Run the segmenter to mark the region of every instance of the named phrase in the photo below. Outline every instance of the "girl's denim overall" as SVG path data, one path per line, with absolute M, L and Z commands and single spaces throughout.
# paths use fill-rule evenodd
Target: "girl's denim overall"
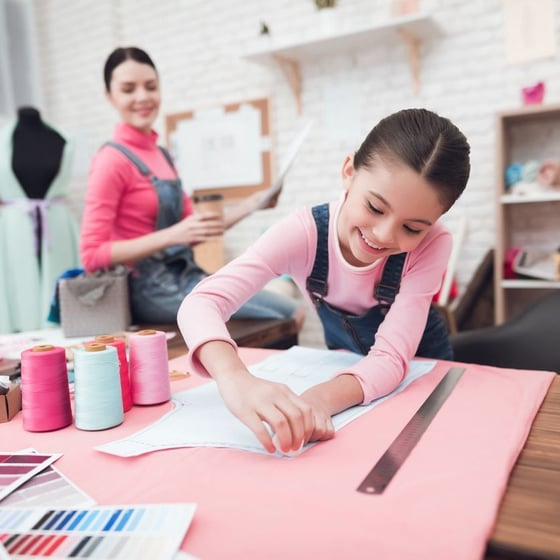
M 178 309 L 186 295 L 208 274 L 196 264 L 191 246 L 177 245 L 166 249 L 136 263 L 130 278 L 130 303 L 133 322 L 170 324 L 176 322 Z M 180 179 L 163 180 L 154 176 L 146 165 L 133 153 L 124 146 L 113 142 L 106 143 L 120 151 L 138 168 L 142 175 L 148 176 L 157 193 L 158 199 L 158 213 L 156 223 L 156 230 L 164 229 L 182 220 L 183 204 L 183 192 Z M 263 290 L 249 299 L 232 317 L 237 318 L 256 318 L 281 319 L 293 317 L 297 308 L 296 302 L 291 298 L 269 291 Z M 160 148 L 173 169 L 174 167 L 171 156 L 164 148 Z
M 381 281 L 375 288 L 375 299 L 380 303 L 360 315 L 355 315 L 329 305 L 324 299 L 328 291 L 328 250 L 329 208 L 327 203 L 313 208 L 312 213 L 316 223 L 318 235 L 316 255 L 313 270 L 307 280 L 307 289 L 316 306 L 323 328 L 327 346 L 331 349 L 346 349 L 364 355 L 368 353 L 375 340 L 376 332 L 393 302 L 399 290 L 401 275 L 406 256 L 406 252 L 390 256 L 383 271 Z M 441 317 L 435 308 L 430 307 L 425 330 L 415 355 L 430 358 L 452 360 L 452 352 L 447 329 Z M 401 328 L 406 329 L 404 323 Z

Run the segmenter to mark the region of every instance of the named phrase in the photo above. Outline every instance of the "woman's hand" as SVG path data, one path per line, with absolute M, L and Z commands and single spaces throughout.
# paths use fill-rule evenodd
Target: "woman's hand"
M 218 387 L 221 395 L 231 412 L 252 431 L 266 450 L 270 452 L 277 451 L 272 439 L 273 434 L 282 452 L 287 453 L 299 450 L 304 444 L 308 442 L 315 430 L 314 421 L 314 412 L 308 403 L 290 390 L 286 385 L 261 379 L 254 376 L 247 371 L 231 375 L 220 376 Z M 272 434 L 265 425 L 265 421 L 270 427 Z
M 170 235 L 170 245 L 180 244 L 193 246 L 217 237 L 223 234 L 224 230 L 224 222 L 220 213 L 214 212 L 203 212 L 190 215 L 176 224 L 168 228 Z
M 257 210 L 262 210 L 276 207 L 283 186 L 278 187 L 271 187 L 264 191 L 258 191 L 246 197 L 240 202 L 227 210 L 225 221 L 225 229 L 228 229 Z
M 282 183 L 279 187 L 273 185 L 264 191 L 259 191 L 248 197 L 252 206 L 253 210 L 261 210 L 268 209 L 276 207 L 277 203 L 282 191 L 283 185 Z

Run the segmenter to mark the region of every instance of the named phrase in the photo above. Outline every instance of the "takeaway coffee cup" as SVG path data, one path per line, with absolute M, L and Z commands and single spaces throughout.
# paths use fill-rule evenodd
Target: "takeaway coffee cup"
M 223 216 L 223 202 L 224 198 L 222 194 L 217 193 L 215 194 L 198 195 L 194 197 L 194 201 L 196 208 L 198 212 L 214 212 L 218 213 Z
M 223 236 L 221 235 L 209 239 L 203 243 L 198 244 L 194 247 L 195 259 L 200 266 L 207 272 L 212 273 L 217 271 L 224 263 L 224 259 Z M 218 213 L 223 217 L 224 198 L 222 194 L 217 193 L 213 194 L 199 195 L 194 197 L 194 203 L 197 212 L 214 212 Z

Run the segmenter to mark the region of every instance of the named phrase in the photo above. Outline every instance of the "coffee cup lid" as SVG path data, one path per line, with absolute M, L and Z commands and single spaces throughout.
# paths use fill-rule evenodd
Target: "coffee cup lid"
M 224 196 L 220 193 L 213 193 L 215 194 L 197 195 L 193 198 L 195 203 L 206 202 L 212 201 L 223 200 Z

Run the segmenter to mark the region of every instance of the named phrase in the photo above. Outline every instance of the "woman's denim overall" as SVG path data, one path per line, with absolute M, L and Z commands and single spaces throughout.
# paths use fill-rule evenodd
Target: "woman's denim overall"
M 208 273 L 196 264 L 191 246 L 177 245 L 166 249 L 136 263 L 130 278 L 130 303 L 133 322 L 170 324 L 176 322 L 179 307 L 185 297 Z M 183 206 L 183 192 L 180 179 L 164 180 L 156 178 L 147 166 L 133 153 L 124 146 L 113 142 L 106 143 L 120 151 L 138 168 L 142 175 L 148 176 L 158 195 L 158 213 L 156 223 L 156 230 L 164 229 L 182 220 Z M 263 290 L 249 299 L 232 317 L 237 318 L 256 318 L 281 319 L 293 317 L 297 308 L 296 302 L 291 298 L 269 291 Z M 159 147 L 173 169 L 174 167 L 171 156 L 164 148 Z
M 208 274 L 195 263 L 192 247 L 177 244 L 136 263 L 130 278 L 130 302 L 133 321 L 143 323 L 175 323 L 178 309 L 185 296 Z M 138 169 L 141 174 L 149 178 L 158 195 L 158 212 L 156 222 L 156 231 L 171 226 L 181 220 L 183 211 L 183 191 L 180 179 L 160 179 L 153 175 L 148 167 L 133 153 L 124 146 L 113 142 L 106 143 L 122 152 Z M 171 157 L 165 149 L 159 147 L 173 169 L 174 167 Z
M 327 280 L 329 263 L 328 253 L 329 210 L 328 203 L 311 208 L 316 223 L 318 235 L 316 255 L 311 275 L 307 278 L 306 287 L 316 306 L 324 331 L 326 345 L 331 349 L 346 349 L 364 355 L 368 353 L 375 340 L 376 332 L 393 302 L 399 290 L 401 275 L 407 253 L 390 256 L 383 270 L 381 281 L 375 288 L 375 299 L 380 303 L 359 316 L 355 315 L 329 305 L 324 299 L 328 292 Z M 426 328 L 415 355 L 422 357 L 451 360 L 452 352 L 447 329 L 441 317 L 435 308 L 430 307 Z M 402 329 L 408 328 L 404 323 Z

